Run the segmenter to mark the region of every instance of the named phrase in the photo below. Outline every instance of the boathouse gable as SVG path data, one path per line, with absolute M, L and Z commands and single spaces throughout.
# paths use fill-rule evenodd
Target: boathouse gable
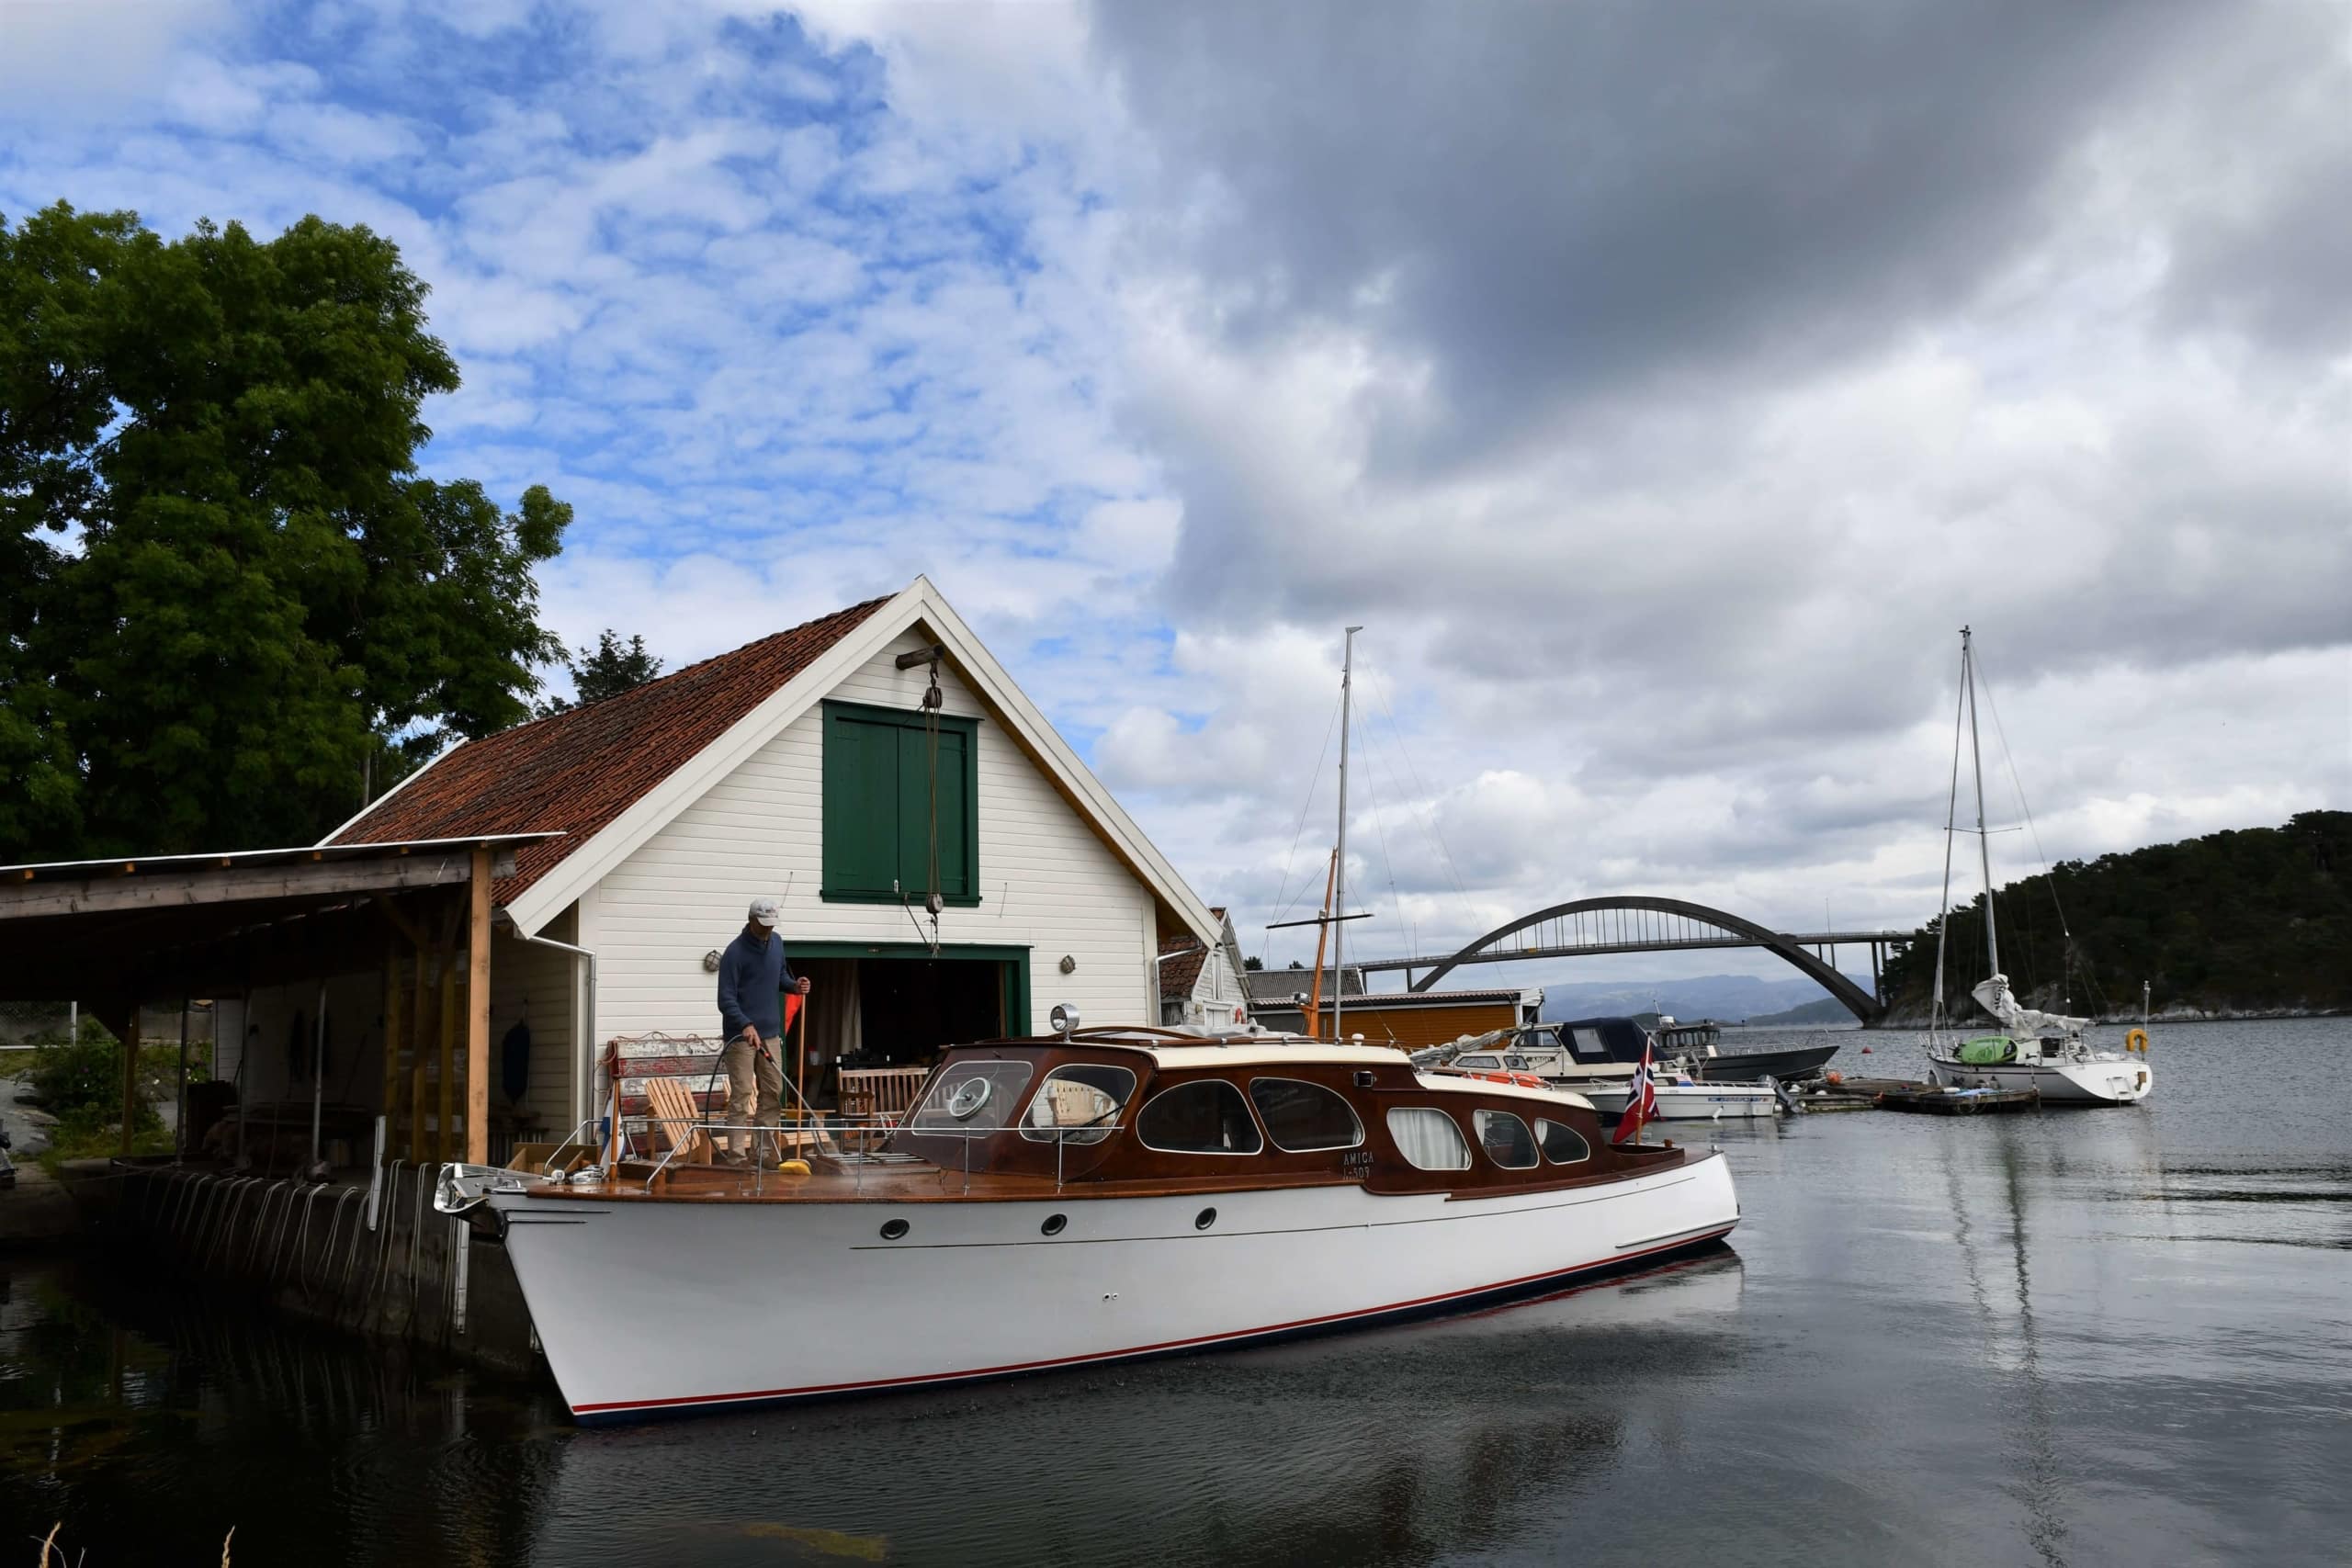
M 1221 927 L 925 579 L 906 590 L 775 635 L 592 705 L 454 749 L 334 836 L 345 842 L 447 822 L 532 822 L 565 837 L 536 851 L 499 887 L 501 966 L 512 962 L 516 1009 L 528 997 L 533 1019 L 527 1103 L 513 1108 L 518 1138 L 560 1136 L 600 1109 L 596 1060 L 615 1038 L 717 1033 L 710 957 L 734 936 L 753 897 L 779 897 L 786 950 L 814 987 L 801 1034 L 811 1085 L 846 1056 L 865 1066 L 915 1062 L 947 1041 L 1028 1032 L 1053 1001 L 1101 1019 L 1153 1020 L 1160 1008 L 1154 959 L 1171 932 L 1194 942 Z M 933 757 L 938 767 L 942 907 L 935 926 L 926 907 Z M 936 752 L 922 716 L 935 661 L 941 699 Z M 593 999 L 580 954 L 521 939 L 546 937 L 597 955 Z M 492 1022 L 503 1034 L 513 1017 L 502 987 Z
M 601 958 L 600 1032 L 613 1034 L 717 1027 L 705 953 L 732 938 L 752 897 L 779 897 L 786 949 L 816 981 L 849 979 L 844 961 L 895 962 L 925 958 L 933 929 L 917 887 L 899 902 L 827 889 L 822 873 L 831 832 L 824 783 L 831 716 L 842 710 L 917 715 L 931 677 L 927 663 L 899 669 L 899 657 L 933 647 L 927 629 L 914 628 L 886 643 L 605 874 L 584 903 L 582 924 Z M 1064 1000 L 1091 1018 L 1154 1016 L 1153 969 L 1161 916 L 1153 890 L 1134 875 L 955 670 L 942 669 L 943 716 L 972 738 L 971 861 L 978 890 L 942 909 L 936 928 L 941 963 L 1021 964 L 1000 950 L 1022 951 L 1033 1010 Z M 1004 1032 L 1028 1033 L 1035 1021 L 1024 1012 L 996 1023 Z

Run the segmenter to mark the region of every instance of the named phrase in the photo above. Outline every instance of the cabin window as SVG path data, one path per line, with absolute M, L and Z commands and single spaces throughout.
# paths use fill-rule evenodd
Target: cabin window
M 1137 1136 L 1146 1146 L 1162 1152 L 1220 1155 L 1254 1155 L 1262 1151 L 1263 1140 L 1238 1089 L 1223 1079 L 1204 1079 L 1174 1087 L 1154 1097 L 1141 1111 L 1135 1122 Z
M 1021 1129 L 1023 1137 L 1034 1141 L 1082 1145 L 1100 1143 L 1111 1135 L 1116 1117 L 1134 1090 L 1135 1074 L 1124 1066 L 1091 1064 L 1069 1064 L 1051 1070 L 1032 1101 Z
M 1473 1119 L 1481 1146 L 1497 1166 L 1510 1169 L 1532 1168 L 1540 1163 L 1535 1141 L 1524 1121 L 1511 1113 L 1484 1110 L 1475 1111 Z
M 1502 1064 L 1498 1057 L 1489 1055 L 1472 1055 L 1460 1057 L 1454 1065 L 1466 1069 L 1498 1069 Z
M 1587 1027 L 1561 1030 L 1573 1054 L 1579 1059 L 1595 1062 L 1606 1062 L 1611 1060 L 1611 1055 L 1600 1030 Z
M 948 905 L 972 908 L 979 903 L 977 816 L 977 719 L 941 716 L 933 737 L 920 712 L 829 701 L 822 705 L 821 792 L 821 896 L 829 901 L 921 903 L 932 887 L 935 825 L 938 889 Z
M 1573 1164 L 1588 1159 L 1591 1151 L 1585 1139 L 1575 1129 L 1555 1122 L 1539 1119 L 1535 1123 L 1536 1137 L 1545 1159 L 1553 1164 Z
M 1309 1152 L 1351 1148 L 1363 1143 L 1363 1127 L 1355 1112 L 1344 1098 L 1323 1086 L 1303 1080 L 1267 1077 L 1251 1079 L 1250 1096 L 1276 1147 L 1288 1152 Z
M 1426 1170 L 1466 1170 L 1471 1164 L 1469 1150 L 1453 1119 L 1442 1111 L 1429 1108 L 1399 1107 L 1386 1111 L 1386 1124 L 1402 1157 L 1416 1168 Z
M 953 1134 L 967 1131 L 995 1131 L 1012 1125 L 1035 1067 L 1026 1061 L 956 1061 L 943 1069 L 908 1122 L 911 1131 Z

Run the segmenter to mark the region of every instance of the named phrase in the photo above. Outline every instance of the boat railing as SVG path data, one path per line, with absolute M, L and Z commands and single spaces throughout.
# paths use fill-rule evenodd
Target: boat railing
M 786 1162 L 814 1155 L 852 1175 L 861 1193 L 865 1172 L 932 1164 L 951 1175 L 960 1171 L 967 1190 L 972 1175 L 987 1168 L 974 1164 L 973 1147 L 1016 1130 L 1026 1142 L 1053 1144 L 1057 1189 L 1066 1180 L 1068 1149 L 1096 1146 L 1123 1129 L 1115 1121 L 1058 1125 L 909 1126 L 903 1119 L 889 1114 L 817 1111 L 805 1120 L 791 1117 L 754 1122 L 718 1119 L 682 1122 L 649 1114 L 623 1119 L 639 1125 L 623 1132 L 620 1147 L 631 1147 L 658 1130 L 669 1144 L 642 1181 L 650 1194 L 666 1176 L 688 1168 L 700 1144 L 707 1140 L 713 1155 L 729 1146 L 720 1140 L 751 1145 L 743 1168 L 752 1180 L 754 1195 L 763 1195 L 766 1178 L 785 1170 Z M 961 1156 L 940 1162 L 887 1146 L 901 1134 L 954 1140 Z M 552 1166 L 545 1174 L 560 1179 Z

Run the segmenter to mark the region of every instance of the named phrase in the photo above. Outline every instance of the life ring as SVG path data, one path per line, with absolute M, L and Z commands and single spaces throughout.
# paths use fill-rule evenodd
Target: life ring
M 2148 1036 L 2144 1030 L 2134 1026 L 2125 1035 L 2125 1044 L 2127 1051 L 2145 1053 L 2148 1048 Z

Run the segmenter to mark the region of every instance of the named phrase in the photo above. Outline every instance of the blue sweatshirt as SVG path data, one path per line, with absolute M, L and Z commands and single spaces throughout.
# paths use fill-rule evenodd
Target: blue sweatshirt
M 746 932 L 739 932 L 722 954 L 718 976 L 718 1000 L 726 1039 L 739 1038 L 747 1025 L 755 1026 L 764 1040 L 782 1036 L 782 988 L 797 983 L 787 964 L 780 935 L 772 931 L 763 943 L 756 941 Z

